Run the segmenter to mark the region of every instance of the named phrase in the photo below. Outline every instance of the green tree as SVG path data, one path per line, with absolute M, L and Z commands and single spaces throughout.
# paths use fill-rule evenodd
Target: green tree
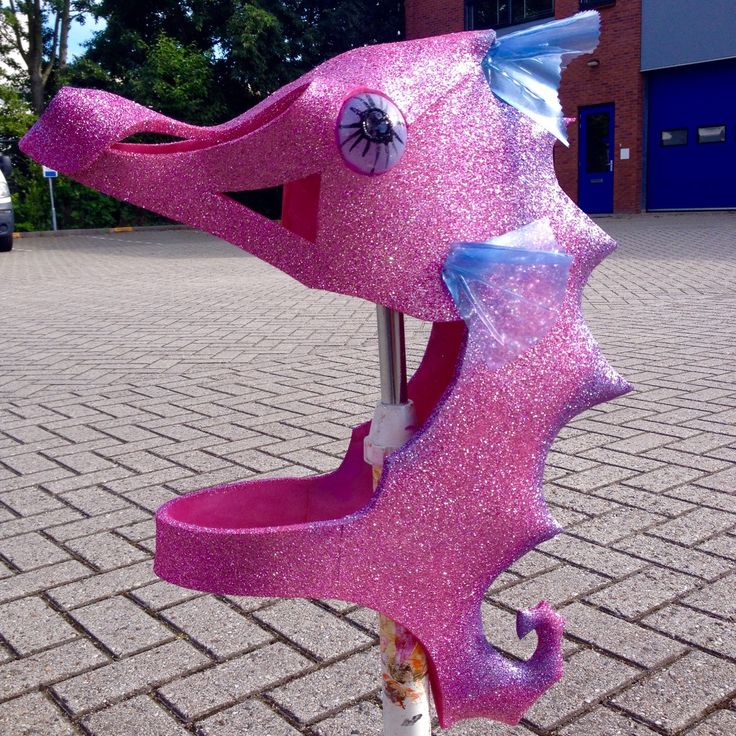
M 255 3 L 234 3 L 223 34 L 218 40 L 218 46 L 222 53 L 221 70 L 230 86 L 237 85 L 245 92 L 245 99 L 253 103 L 260 100 L 279 87 L 291 77 L 289 66 L 289 44 L 284 32 L 284 19 Z
M 30 110 L 27 102 L 16 88 L 7 82 L 0 81 L 0 142 L 5 144 L 0 146 L 0 151 L 15 154 L 17 149 L 11 150 L 22 136 L 35 121 L 37 116 Z
M 284 84 L 298 77 L 329 58 L 362 45 L 400 40 L 403 36 L 403 1 L 395 0 L 229 0 L 227 23 L 216 30 L 221 34 L 213 39 L 220 50 L 221 82 L 230 99 L 230 113 L 235 114 L 257 102 Z M 246 102 L 239 107 L 232 103 L 236 100 Z
M 198 91 L 209 100 L 211 123 L 241 113 L 287 82 L 292 80 L 326 59 L 360 45 L 398 40 L 403 35 L 403 3 L 399 0 L 187 0 L 129 0 L 125 4 L 115 0 L 99 0 L 95 11 L 108 22 L 106 28 L 95 35 L 83 60 L 73 66 L 67 78 L 74 84 L 94 81 L 103 88 L 133 97 L 147 92 L 147 88 L 134 82 L 146 65 L 150 75 L 167 67 L 165 60 L 175 55 L 169 45 L 160 46 L 160 38 L 175 39 L 179 52 L 193 60 L 195 50 L 202 54 L 213 71 L 209 87 Z M 201 108 L 182 103 L 182 96 L 178 94 L 178 109 L 194 111 Z M 153 52 L 159 57 L 153 64 L 148 59 Z M 157 106 L 160 110 L 164 100 L 158 100 Z M 196 122 L 185 114 L 184 120 Z M 196 76 L 190 66 L 189 75 Z
M 38 114 L 43 111 L 50 78 L 54 72 L 63 71 L 67 64 L 69 31 L 74 20 L 83 22 L 84 13 L 91 9 L 91 0 L 9 0 L 0 4 L 0 47 L 5 53 L 5 61 L 9 68 L 15 71 L 26 71 L 32 108 Z
M 29 169 L 31 162 L 21 154 L 18 148 L 18 141 L 35 121 L 37 116 L 30 109 L 28 103 L 20 92 L 7 82 L 0 82 L 0 153 L 9 155 L 13 164 L 13 172 L 8 182 L 15 202 L 17 205 L 18 193 L 28 181 Z
M 162 33 L 148 49 L 144 63 L 130 72 L 126 91 L 131 98 L 164 114 L 196 124 L 214 123 L 222 113 L 220 102 L 214 83 L 214 70 L 209 53 L 201 51 L 192 45 L 186 45 Z

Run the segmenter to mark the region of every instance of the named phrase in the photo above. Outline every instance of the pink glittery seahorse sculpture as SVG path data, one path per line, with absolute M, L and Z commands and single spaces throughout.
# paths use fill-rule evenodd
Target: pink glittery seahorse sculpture
M 598 15 L 587 13 L 499 39 L 490 30 L 356 49 L 327 62 L 229 123 L 204 129 L 177 122 L 117 96 L 93 90 L 63 89 L 21 143 L 27 154 L 88 186 L 221 237 L 271 263 L 308 286 L 353 295 L 434 323 L 424 359 L 408 386 L 418 414 L 418 432 L 387 459 L 376 492 L 361 448 L 369 425 L 356 428 L 340 469 L 320 477 L 250 480 L 196 492 L 166 503 L 157 514 L 156 572 L 171 583 L 221 594 L 345 599 L 378 610 L 410 629 L 427 651 L 432 689 L 442 726 L 477 715 L 512 723 L 561 675 L 562 620 L 545 602 L 516 616 L 519 637 L 535 630 L 539 644 L 528 662 L 513 661 L 499 654 L 484 637 L 480 611 L 483 594 L 501 571 L 560 529 L 544 504 L 542 482 L 546 454 L 559 429 L 576 414 L 629 388 L 603 357 L 581 316 L 581 292 L 593 268 L 616 246 L 560 189 L 552 165 L 553 135 L 564 136 L 555 83 L 569 58 L 596 45 Z M 488 360 L 495 347 L 477 307 L 484 299 L 500 324 L 515 317 L 503 302 L 526 304 L 515 291 L 513 266 L 495 296 L 478 298 L 461 268 L 454 280 L 473 298 L 463 311 L 443 281 L 458 243 L 483 244 L 540 221 L 567 259 L 558 301 L 547 305 L 540 332 L 511 346 L 503 360 Z M 284 185 L 282 223 L 265 220 L 225 193 Z M 167 134 L 183 140 L 164 144 L 128 144 L 124 139 L 141 132 Z M 531 280 L 544 281 L 544 266 Z

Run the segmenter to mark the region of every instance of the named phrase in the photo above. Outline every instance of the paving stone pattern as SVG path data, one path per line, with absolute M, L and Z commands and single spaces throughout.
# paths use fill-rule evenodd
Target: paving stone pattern
M 157 580 L 150 567 L 156 539 L 151 515 L 162 502 L 191 490 L 258 475 L 306 475 L 336 467 L 353 426 L 369 417 L 377 397 L 377 354 L 372 305 L 342 296 L 310 291 L 254 258 L 199 232 L 143 232 L 19 240 L 0 260 L 0 707 L 2 736 L 160 736 L 186 734 L 205 736 L 380 736 L 375 614 L 349 603 L 208 596 Z M 447 736 L 722 736 L 736 734 L 736 595 L 736 215 L 709 213 L 606 218 L 598 223 L 620 241 L 620 249 L 596 270 L 586 291 L 586 318 L 611 361 L 635 386 L 635 392 L 579 416 L 561 432 L 551 451 L 546 473 L 547 503 L 566 531 L 515 563 L 489 590 L 482 615 L 490 637 L 507 656 L 527 658 L 535 644 L 515 638 L 513 612 L 544 597 L 567 617 L 565 677 L 530 710 L 518 728 L 475 719 L 446 730 Z M 417 366 L 427 335 L 426 325 L 408 320 L 409 366 Z

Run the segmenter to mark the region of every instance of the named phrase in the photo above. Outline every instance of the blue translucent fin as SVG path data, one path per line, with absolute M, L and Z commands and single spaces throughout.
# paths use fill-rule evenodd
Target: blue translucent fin
M 573 58 L 593 51 L 597 47 L 600 30 L 600 19 L 597 11 L 586 11 L 567 18 L 535 26 L 497 38 L 482 61 L 482 67 L 492 91 L 498 97 L 533 119 L 568 146 L 568 142 L 558 92 L 562 71 Z
M 549 331 L 557 318 L 560 304 L 564 298 L 572 257 L 560 252 L 547 219 L 538 221 L 484 243 L 461 242 L 453 245 L 443 267 L 443 278 L 461 315 L 467 324 L 473 339 L 480 340 L 486 364 L 493 369 L 500 368 L 528 349 Z

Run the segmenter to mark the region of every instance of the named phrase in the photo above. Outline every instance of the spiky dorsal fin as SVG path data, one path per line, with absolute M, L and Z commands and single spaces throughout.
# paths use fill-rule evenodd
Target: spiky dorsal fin
M 482 61 L 482 67 L 493 93 L 503 101 L 515 107 L 541 125 L 567 146 L 568 142 L 558 93 L 562 71 L 573 58 L 593 51 L 598 44 L 600 29 L 600 17 L 596 11 L 586 11 L 567 18 L 532 27 L 497 38 Z

